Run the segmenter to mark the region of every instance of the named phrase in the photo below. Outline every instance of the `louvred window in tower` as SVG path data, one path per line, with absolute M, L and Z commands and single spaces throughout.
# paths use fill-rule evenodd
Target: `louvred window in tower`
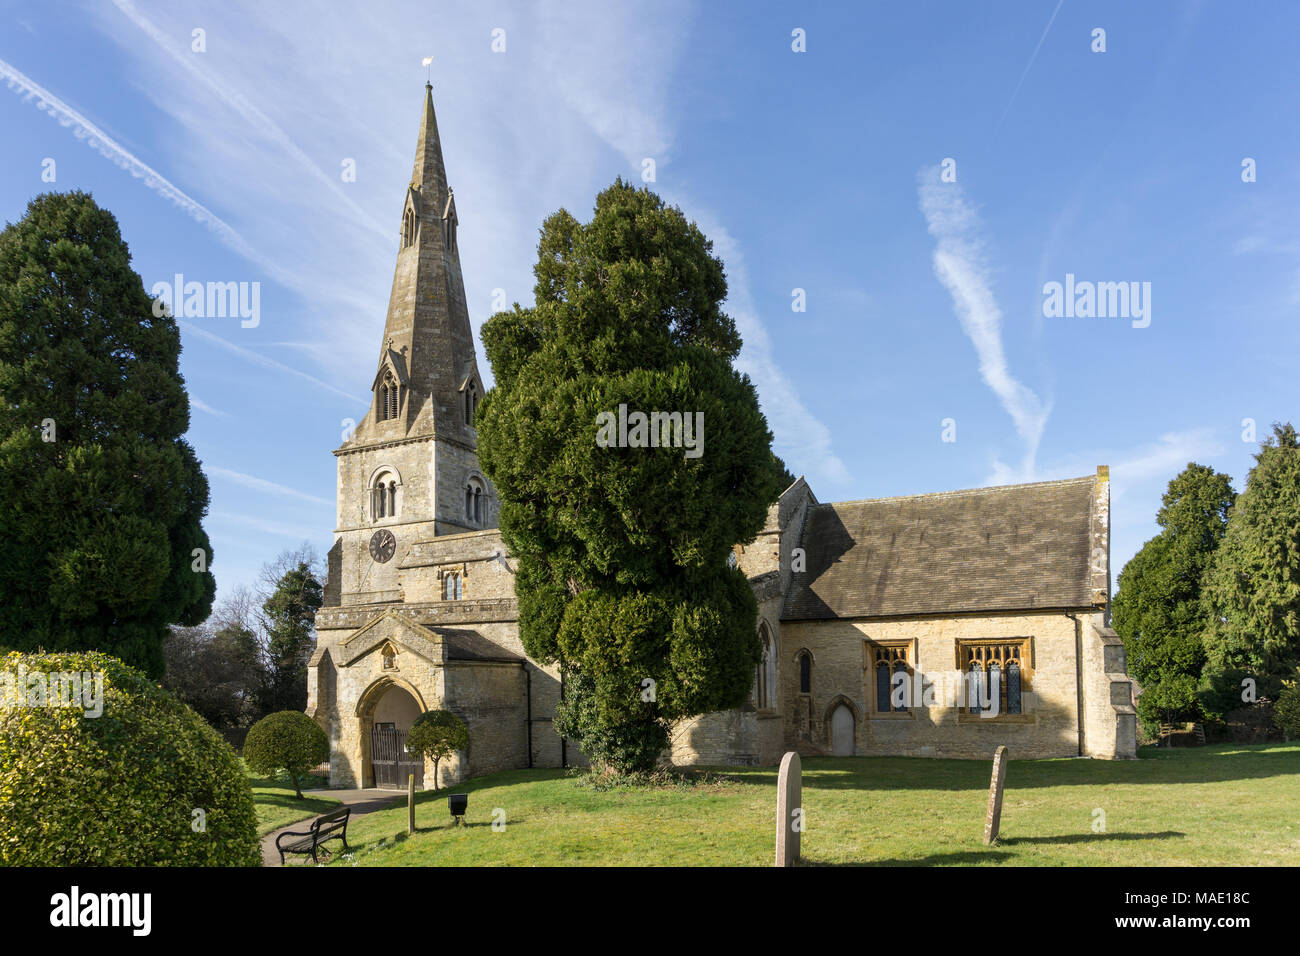
M 400 405 L 400 386 L 389 370 L 383 380 L 378 398 L 378 411 L 380 421 L 398 418 Z
M 471 381 L 468 386 L 464 391 L 464 406 L 465 424 L 473 425 L 475 411 L 478 403 L 477 392 L 475 384 Z
M 414 209 L 408 206 L 403 215 L 402 242 L 403 248 L 413 245 L 416 237 L 416 223 Z

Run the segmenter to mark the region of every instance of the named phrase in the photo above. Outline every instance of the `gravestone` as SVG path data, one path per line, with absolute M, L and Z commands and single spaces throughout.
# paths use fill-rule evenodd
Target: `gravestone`
M 800 855 L 800 840 L 803 827 L 803 812 L 801 802 L 801 761 L 797 752 L 786 752 L 780 765 L 777 787 L 776 840 L 775 867 L 788 867 L 796 865 Z
M 990 845 L 998 838 L 1006 772 L 1006 746 L 999 746 L 995 752 L 993 763 L 983 841 L 985 845 Z

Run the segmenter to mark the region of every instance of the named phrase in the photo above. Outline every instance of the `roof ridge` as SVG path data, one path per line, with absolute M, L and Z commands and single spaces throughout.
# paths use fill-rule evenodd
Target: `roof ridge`
M 1071 478 L 1005 485 L 994 485 L 974 488 L 888 497 L 858 499 L 820 503 L 814 507 L 822 508 L 846 505 L 910 500 L 943 498 L 1055 485 L 1062 485 L 1096 481 L 1096 474 Z

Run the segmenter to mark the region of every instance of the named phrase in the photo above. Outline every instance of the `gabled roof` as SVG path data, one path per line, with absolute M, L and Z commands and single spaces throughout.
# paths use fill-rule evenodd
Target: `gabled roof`
M 385 371 L 391 369 L 402 386 L 409 386 L 405 359 L 402 354 L 386 347 L 381 354 L 380 362 L 371 389 L 372 391 L 379 387 L 381 381 Z
M 1089 559 L 1092 546 L 1094 476 L 1073 479 L 913 496 L 813 505 L 800 542 L 806 553 L 806 572 L 793 572 L 782 617 L 787 620 L 900 616 L 940 613 L 1092 606 Z

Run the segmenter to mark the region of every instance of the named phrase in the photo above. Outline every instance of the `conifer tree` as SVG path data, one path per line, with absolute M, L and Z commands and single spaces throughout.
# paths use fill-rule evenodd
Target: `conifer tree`
M 742 344 L 734 323 L 719 307 L 727 292 L 723 266 L 700 229 L 653 193 L 619 181 L 598 196 L 593 219 L 584 225 L 563 209 L 549 217 L 541 228 L 533 305 L 495 314 L 482 328 L 496 382 L 477 413 L 480 462 L 498 490 L 502 536 L 516 558 L 521 640 L 532 658 L 561 664 L 567 682 L 556 728 L 577 740 L 594 763 L 622 772 L 650 769 L 667 743 L 667 727 L 676 719 L 738 706 L 747 698 L 760 654 L 753 591 L 742 572 L 727 566 L 731 547 L 754 539 L 781 487 L 785 468 L 771 452 L 771 436 L 750 379 L 732 366 Z M 680 412 L 682 427 L 697 426 L 698 455 L 680 430 L 653 446 L 648 428 L 634 416 Z
M 1244 673 L 1254 678 L 1256 695 L 1274 698 L 1286 680 L 1294 678 L 1300 662 L 1300 439 L 1291 423 L 1276 425 L 1256 456 L 1246 486 L 1229 515 L 1226 533 L 1206 580 L 1206 598 L 1210 620 L 1205 642 L 1211 680 L 1216 675 Z
M 1201 717 L 1197 692 L 1206 658 L 1203 641 L 1210 619 L 1202 598 L 1202 580 L 1225 531 L 1228 512 L 1236 498 L 1229 476 L 1191 462 L 1169 484 L 1156 519 L 1162 531 L 1146 543 L 1122 570 L 1113 607 L 1113 626 L 1125 642 L 1128 667 L 1143 689 L 1138 699 L 1139 714 L 1147 724 Z
M 168 625 L 195 626 L 207 618 L 215 591 L 211 546 L 201 524 L 208 505 L 208 485 L 192 448 L 183 437 L 189 425 L 189 402 L 178 366 L 181 339 L 174 319 L 155 314 L 113 215 L 81 192 L 43 194 L 31 202 L 24 217 L 0 233 L 0 630 L 8 644 L 23 650 L 99 650 L 160 676 Z

